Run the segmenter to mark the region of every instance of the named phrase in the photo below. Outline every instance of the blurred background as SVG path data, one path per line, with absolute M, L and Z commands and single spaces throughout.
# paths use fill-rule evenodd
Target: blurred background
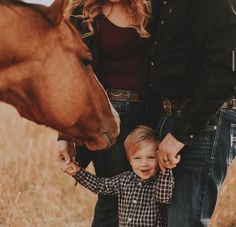
M 73 179 L 61 172 L 56 163 L 57 151 L 56 132 L 46 127 L 37 125 L 22 118 L 18 114 L 13 108 L 5 104 L 1 103 L 0 108 L 0 199 L 0 227 L 63 227 L 90 227 L 93 213 L 93 208 L 96 200 L 96 196 L 86 190 L 79 185 L 75 188 Z M 236 161 L 234 161 L 229 169 L 227 177 L 221 190 L 216 209 L 211 223 L 211 227 L 236 227 Z M 93 167 L 89 166 L 89 171 L 93 171 Z

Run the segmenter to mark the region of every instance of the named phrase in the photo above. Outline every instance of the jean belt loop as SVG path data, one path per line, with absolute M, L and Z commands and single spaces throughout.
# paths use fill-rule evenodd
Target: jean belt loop
M 234 107 L 234 100 L 233 99 L 229 99 L 228 102 L 228 108 L 231 109 Z
M 130 101 L 131 91 L 127 90 L 127 94 L 126 107 L 126 111 L 129 112 L 130 110 Z

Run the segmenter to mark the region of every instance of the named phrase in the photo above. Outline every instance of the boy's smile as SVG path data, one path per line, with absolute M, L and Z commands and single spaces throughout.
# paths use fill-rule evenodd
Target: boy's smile
M 158 169 L 158 162 L 156 152 L 156 146 L 152 144 L 146 144 L 143 146 L 133 154 L 130 155 L 129 160 L 133 170 L 136 175 L 142 180 L 146 180 L 152 177 L 157 173 Z

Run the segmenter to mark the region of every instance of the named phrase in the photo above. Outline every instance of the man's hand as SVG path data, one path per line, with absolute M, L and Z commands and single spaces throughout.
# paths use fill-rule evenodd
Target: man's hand
M 66 164 L 69 164 L 71 162 L 75 162 L 75 148 L 74 143 L 63 140 L 59 140 L 61 141 L 58 141 L 58 161 L 65 161 Z
M 162 172 L 165 172 L 166 169 L 171 169 L 175 167 L 179 163 L 180 159 L 180 155 L 177 155 L 184 146 L 184 144 L 180 142 L 173 137 L 171 133 L 168 133 L 164 139 L 163 139 L 159 145 L 157 153 L 157 155 L 159 162 L 160 168 Z

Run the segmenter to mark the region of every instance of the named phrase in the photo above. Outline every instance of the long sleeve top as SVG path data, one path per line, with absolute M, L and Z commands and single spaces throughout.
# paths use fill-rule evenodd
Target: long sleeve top
M 153 42 L 151 66 L 152 89 L 157 95 L 172 98 L 187 99 L 188 102 L 181 114 L 180 118 L 176 123 L 172 132 L 176 138 L 183 142 L 191 142 L 190 135 L 196 134 L 222 105 L 226 101 L 236 93 L 236 0 L 187 0 L 183 1 L 173 0 L 153 0 L 153 15 L 154 19 L 153 28 Z
M 141 181 L 135 173 L 130 171 L 125 172 L 110 178 L 100 178 L 81 169 L 74 177 L 79 183 L 94 193 L 98 194 L 111 195 L 116 195 L 118 198 L 119 220 L 119 227 L 161 227 L 165 226 L 165 218 L 161 215 L 160 208 L 160 204 L 169 204 L 171 200 L 173 192 L 174 184 L 174 180 L 173 175 L 171 170 L 169 170 L 164 173 L 160 173 L 149 179 L 145 181 Z

